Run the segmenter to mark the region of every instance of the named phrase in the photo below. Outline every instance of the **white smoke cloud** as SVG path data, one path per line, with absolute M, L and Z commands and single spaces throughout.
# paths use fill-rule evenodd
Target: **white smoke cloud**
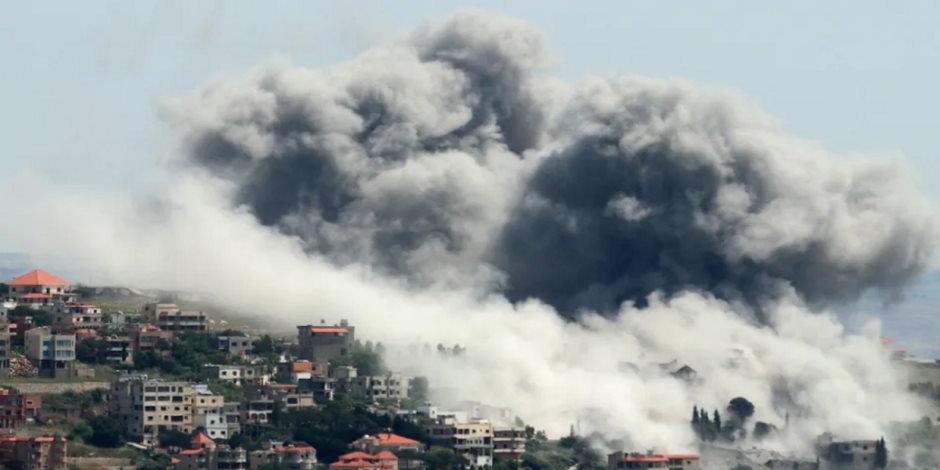
M 805 304 L 805 291 L 824 292 L 827 286 L 779 285 L 755 307 L 694 282 L 664 293 L 654 281 L 641 302 L 599 315 L 585 311 L 574 321 L 564 319 L 546 300 L 509 301 L 499 290 L 507 274 L 488 263 L 506 225 L 533 211 L 551 209 L 552 222 L 573 234 L 585 230 L 585 215 L 572 209 L 578 190 L 557 196 L 528 187 L 533 175 L 568 175 L 544 164 L 587 136 L 613 136 L 611 147 L 598 150 L 631 161 L 631 152 L 670 142 L 677 168 L 728 168 L 743 161 L 753 165 L 751 177 L 715 183 L 715 210 L 697 213 L 692 223 L 703 231 L 732 232 L 714 243 L 728 259 L 765 260 L 785 251 L 787 267 L 810 265 L 849 290 L 902 283 L 921 269 L 933 245 L 934 219 L 906 173 L 895 164 L 838 161 L 816 146 L 781 135 L 761 117 L 721 97 L 647 79 L 613 79 L 572 86 L 555 82 L 529 83 L 524 70 L 539 63 L 539 36 L 517 22 L 473 14 L 421 32 L 405 44 L 393 44 L 326 72 L 277 64 L 169 106 L 181 119 L 183 147 L 208 171 L 183 167 L 171 188 L 145 202 L 106 195 L 64 193 L 49 186 L 33 196 L 29 204 L 6 203 L 2 210 L 17 224 L 7 227 L 40 260 L 72 259 L 88 275 L 79 281 L 194 291 L 283 331 L 324 318 L 350 318 L 364 337 L 392 346 L 389 359 L 397 369 L 428 376 L 435 388 L 463 398 L 509 407 L 529 422 L 558 436 L 575 423 L 638 449 L 692 450 L 696 442 L 688 425 L 692 405 L 721 409 L 734 396 L 744 396 L 757 405 L 757 418 L 782 427 L 788 413 L 791 425 L 770 447 L 801 451 L 825 429 L 847 438 L 880 436 L 890 421 L 919 418 L 921 411 L 880 347 L 878 325 L 848 333 L 833 316 Z M 596 209 L 634 225 L 668 215 L 673 208 L 617 187 L 597 201 Z M 414 343 L 463 345 L 468 351 L 457 359 L 412 350 Z M 696 368 L 703 381 L 687 384 L 658 366 L 673 361 Z M 544 250 L 537 265 L 560 271 L 572 269 L 567 258 Z M 267 179 L 262 161 L 289 159 L 288 171 Z M 4 201 L 15 201 L 26 183 L 15 182 L 0 191 Z M 269 209 L 283 203 L 281 189 L 299 200 L 298 207 Z M 742 159 L 725 151 L 731 146 L 763 157 Z M 595 266 L 596 245 L 579 262 Z M 619 279 L 590 291 L 619 288 Z M 750 210 L 756 197 L 766 200 L 759 211 Z M 274 180 L 284 183 L 281 188 L 256 187 Z M 553 93 L 542 102 L 533 90 Z M 826 277 L 810 269 L 813 283 Z M 417 284 L 401 271 L 424 278 Z M 596 181 L 577 181 L 588 190 Z M 655 171 L 653 165 L 626 168 Z

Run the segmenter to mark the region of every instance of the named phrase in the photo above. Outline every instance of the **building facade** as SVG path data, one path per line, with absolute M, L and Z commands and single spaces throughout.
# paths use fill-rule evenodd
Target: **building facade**
M 55 436 L 27 437 L 23 436 L 13 436 L 9 437 L 0 437 L 0 468 L 15 468 L 43 470 L 64 470 L 68 469 L 67 442 L 65 437 Z
M 298 338 L 300 353 L 300 358 L 312 361 L 331 361 L 351 354 L 355 339 L 355 328 L 349 325 L 347 320 L 342 320 L 339 325 L 330 326 L 320 325 L 306 325 L 298 326 Z
M 249 459 L 249 468 L 252 470 L 258 470 L 265 466 L 294 470 L 311 470 L 317 467 L 316 449 L 308 444 L 304 443 L 298 443 L 290 444 L 265 442 L 262 449 L 251 452 Z
M 76 341 L 74 334 L 53 334 L 49 327 L 39 327 L 27 331 L 25 335 L 25 350 L 27 358 L 37 366 L 40 376 L 55 377 L 68 377 L 71 372 L 71 365 L 76 359 L 75 351 Z
M 42 405 L 42 401 L 40 395 L 12 393 L 9 389 L 0 388 L 0 433 L 18 428 L 25 424 L 34 422 L 39 416 Z
M 174 430 L 190 434 L 194 430 L 192 406 L 196 393 L 193 385 L 186 382 L 171 382 L 149 379 L 144 376 L 123 377 L 112 383 L 109 395 L 109 414 L 118 421 L 126 435 L 139 440 L 143 445 L 155 444 L 158 434 L 162 431 Z
M 620 451 L 608 455 L 608 470 L 627 469 L 637 469 L 660 468 L 671 470 L 701 470 L 700 457 L 696 454 L 661 454 L 649 452 L 647 453 L 628 453 Z

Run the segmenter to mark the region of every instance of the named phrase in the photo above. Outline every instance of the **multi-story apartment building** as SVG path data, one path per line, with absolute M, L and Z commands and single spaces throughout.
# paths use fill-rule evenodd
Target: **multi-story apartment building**
M 139 351 L 159 351 L 170 348 L 169 347 L 173 338 L 173 331 L 162 331 L 154 325 L 146 324 L 131 329 L 130 335 L 134 341 L 134 350 Z
M 303 443 L 286 444 L 282 443 L 266 442 L 262 444 L 262 449 L 251 452 L 249 456 L 249 468 L 252 470 L 258 470 L 264 467 L 268 467 L 295 470 L 311 470 L 315 468 L 317 463 L 316 449 L 308 444 Z
M 162 303 L 151 303 L 144 306 L 143 311 L 144 317 L 149 321 L 153 322 L 160 330 L 176 332 L 197 331 L 207 331 L 209 323 L 208 317 L 204 312 L 195 310 L 182 310 L 176 304 Z
M 132 363 L 133 341 L 129 336 L 108 336 L 101 339 L 106 343 L 107 347 L 104 353 L 107 361 L 112 364 L 128 364 Z
M 253 347 L 252 337 L 248 334 L 243 336 L 218 336 L 216 345 L 219 351 L 223 352 L 229 357 L 244 358 L 251 354 Z
M 0 325 L 0 378 L 4 378 L 9 376 L 10 366 L 10 361 L 12 353 L 12 334 L 10 331 L 10 324 L 5 323 Z
M 659 454 L 650 452 L 644 453 L 627 453 L 620 451 L 608 455 L 608 470 L 661 468 L 671 470 L 701 470 L 699 454 Z
M 9 437 L 0 437 L 0 468 L 15 468 L 43 470 L 64 470 L 68 468 L 67 459 L 67 441 L 65 437 L 42 436 L 38 437 L 13 436 Z
M 0 434 L 17 428 L 27 423 L 32 423 L 37 418 L 42 407 L 42 401 L 39 395 L 13 393 L 8 389 L 0 388 Z
M 493 466 L 493 441 L 494 431 L 493 426 L 488 420 L 470 420 L 463 422 L 456 419 L 454 415 L 449 415 L 440 413 L 433 422 L 424 426 L 425 433 L 433 445 L 442 445 L 452 447 L 455 453 L 464 457 L 472 468 L 479 468 Z
M 379 376 L 357 376 L 347 379 L 339 380 L 338 384 L 343 391 L 357 398 L 370 401 L 383 400 L 399 400 L 408 398 L 408 392 L 411 378 L 396 374 L 388 374 Z
M 131 376 L 120 378 L 112 383 L 109 395 L 109 414 L 118 420 L 125 434 L 139 440 L 145 445 L 155 443 L 160 431 L 173 430 L 189 433 L 193 431 L 193 419 L 192 404 L 196 394 L 193 384 L 185 382 L 171 382 L 149 379 L 145 376 Z
M 271 389 L 265 386 L 248 384 L 243 387 L 243 397 L 241 413 L 241 424 L 243 428 L 248 427 L 266 426 L 270 421 L 275 408 L 275 394 Z
M 241 414 L 242 406 L 240 402 L 226 402 L 222 408 L 222 413 L 227 429 L 228 436 L 232 436 L 236 434 L 242 434 L 241 419 Z
M 194 428 L 201 428 L 211 439 L 227 439 L 231 436 L 224 411 L 225 401 L 223 396 L 214 394 L 209 390 L 207 385 L 202 384 L 193 385 L 195 392 L 192 403 L 193 423 Z
M 76 340 L 74 334 L 53 334 L 48 326 L 30 329 L 25 335 L 25 350 L 27 358 L 36 365 L 41 376 L 54 377 L 67 377 L 71 372 L 70 366 L 76 357 L 75 352 Z
M 264 367 L 259 365 L 242 365 L 220 364 L 208 364 L 203 366 L 200 377 L 204 380 L 219 380 L 231 382 L 240 385 L 260 382 L 262 383 L 267 382 L 268 378 L 265 374 Z
M 297 383 L 302 380 L 310 379 L 314 377 L 325 377 L 328 375 L 329 365 L 327 362 L 300 360 L 287 361 L 286 360 L 277 364 L 276 369 L 277 380 L 283 382 Z
M 494 428 L 493 435 L 493 449 L 494 455 L 504 457 L 511 460 L 520 460 L 525 451 L 526 436 L 524 428 L 506 427 L 504 428 Z
M 313 361 L 331 361 L 351 354 L 355 339 L 355 328 L 349 325 L 345 319 L 338 325 L 331 326 L 319 325 L 306 325 L 298 326 L 298 339 L 301 358 Z
M 223 445 L 219 445 L 203 433 L 199 433 L 191 440 L 191 449 L 185 450 L 176 455 L 176 459 L 171 466 L 174 470 L 213 470 L 246 469 L 248 465 L 247 454 L 245 450 L 240 448 L 233 448 Z
M 101 308 L 95 305 L 85 304 L 75 301 L 70 301 L 66 302 L 55 302 L 53 308 L 53 326 L 56 331 L 67 332 L 71 332 L 75 330 L 84 328 L 97 330 L 101 328 L 103 322 Z

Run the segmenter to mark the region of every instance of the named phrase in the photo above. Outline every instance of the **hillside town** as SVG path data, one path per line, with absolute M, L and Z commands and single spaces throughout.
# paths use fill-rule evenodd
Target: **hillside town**
M 505 408 L 471 401 L 445 407 L 432 401 L 427 378 L 406 376 L 383 365 L 382 345 L 357 337 L 355 325 L 344 319 L 296 325 L 296 337 L 284 338 L 229 329 L 203 311 L 160 301 L 146 303 L 135 313 L 95 306 L 90 290 L 38 268 L 4 282 L 0 317 L 0 465 L 9 468 L 48 469 L 83 468 L 260 469 L 353 469 L 374 470 L 554 468 L 656 468 L 688 470 L 723 467 L 707 464 L 707 457 L 742 433 L 771 433 L 774 425 L 747 421 L 755 411 L 745 398 L 734 398 L 724 413 L 693 409 L 692 427 L 703 443 L 703 454 L 675 452 L 671 449 L 619 449 L 604 456 L 588 438 L 572 433 L 555 441 Z M 838 469 L 908 468 L 889 465 L 890 452 L 880 435 L 868 441 L 841 441 L 831 435 L 820 436 L 816 455 L 798 457 L 769 454 L 751 459 L 756 465 L 734 468 Z M 672 374 L 680 380 L 695 380 L 695 371 L 685 365 Z M 739 450 L 736 463 L 748 454 Z M 893 351 L 901 361 L 904 351 Z

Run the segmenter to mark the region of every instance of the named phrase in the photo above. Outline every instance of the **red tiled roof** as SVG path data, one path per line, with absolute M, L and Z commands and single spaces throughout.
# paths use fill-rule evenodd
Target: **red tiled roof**
M 216 444 L 213 440 L 204 433 L 201 432 L 192 438 L 191 443 L 193 445 L 212 444 Z
M 20 296 L 20 298 L 25 299 L 48 299 L 52 297 L 48 294 L 36 293 L 30 293 Z
M 274 450 L 277 452 L 315 452 L 315 447 L 308 445 L 296 445 L 288 447 L 282 446 L 275 447 Z
M 663 455 L 625 455 L 622 461 L 629 462 L 665 462 L 669 459 Z
M 696 460 L 700 458 L 698 454 L 664 454 L 669 459 Z
M 398 460 L 397 456 L 391 452 L 386 450 L 383 450 L 374 456 L 380 460 Z
M 361 460 L 354 460 L 352 461 L 341 461 L 330 464 L 330 468 L 360 467 L 370 467 L 375 466 L 375 464 Z
M 349 328 L 342 327 L 311 327 L 310 330 L 313 333 L 347 333 Z
M 184 450 L 179 453 L 179 455 L 196 455 L 201 453 L 206 449 L 187 449 L 189 450 Z
M 420 442 L 409 438 L 392 433 L 378 433 L 376 436 L 379 440 L 381 444 L 396 445 L 421 445 Z
M 45 271 L 37 269 L 12 279 L 6 282 L 7 285 L 18 286 L 48 285 L 49 286 L 64 286 L 69 284 L 69 282 Z
M 341 461 L 353 460 L 362 459 L 374 459 L 375 456 L 364 452 L 358 451 L 353 452 L 341 455 L 337 458 Z

